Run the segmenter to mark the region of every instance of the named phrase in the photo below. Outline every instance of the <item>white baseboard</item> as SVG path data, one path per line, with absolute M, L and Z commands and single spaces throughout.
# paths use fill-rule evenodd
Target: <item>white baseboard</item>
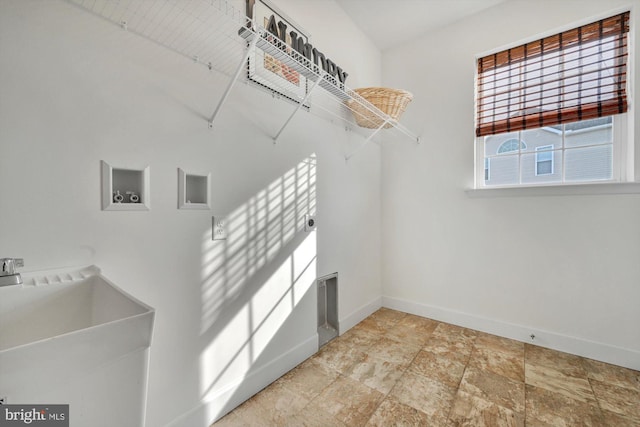
M 494 319 L 476 316 L 453 310 L 418 303 L 397 298 L 382 296 L 382 306 L 412 314 L 512 339 L 560 351 L 577 355 L 636 370 L 640 370 L 640 352 L 610 345 L 520 325 L 503 322 Z M 531 339 L 532 333 L 536 338 Z
M 376 297 L 375 299 L 364 305 L 344 318 L 339 320 L 339 334 L 341 335 L 373 313 L 382 307 L 382 297 Z
M 318 351 L 318 335 L 315 334 L 309 338 L 275 359 L 262 366 L 245 377 L 239 378 L 233 383 L 219 390 L 213 397 L 209 397 L 206 401 L 201 401 L 196 407 L 169 423 L 165 427 L 207 427 L 225 415 L 243 402 L 299 364 Z

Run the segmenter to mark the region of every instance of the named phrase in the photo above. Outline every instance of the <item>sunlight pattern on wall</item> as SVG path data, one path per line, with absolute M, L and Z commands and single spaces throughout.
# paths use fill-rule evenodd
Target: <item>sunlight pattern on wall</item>
M 228 237 L 227 241 L 212 241 L 210 229 L 203 236 L 202 294 L 203 308 L 202 313 L 201 332 L 207 330 L 215 320 L 222 304 L 241 292 L 251 277 L 272 260 L 284 246 L 292 240 L 296 233 L 304 230 L 304 215 L 315 213 L 316 203 L 316 157 L 312 155 L 274 181 L 234 211 L 227 217 Z
M 224 393 L 232 393 L 237 388 L 294 310 L 316 281 L 316 232 L 304 233 L 304 218 L 306 214 L 316 214 L 316 155 L 311 155 L 260 191 L 227 216 L 228 236 L 227 241 L 212 241 L 210 229 L 203 234 L 202 299 L 201 335 L 203 346 L 200 359 L 201 371 L 201 394 L 204 401 Z

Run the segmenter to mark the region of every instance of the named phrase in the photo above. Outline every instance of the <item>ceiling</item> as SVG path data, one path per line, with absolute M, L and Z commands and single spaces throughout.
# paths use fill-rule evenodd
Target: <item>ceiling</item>
M 336 0 L 355 23 L 377 46 L 380 50 L 384 50 L 440 27 L 444 26 L 498 4 L 507 0 Z

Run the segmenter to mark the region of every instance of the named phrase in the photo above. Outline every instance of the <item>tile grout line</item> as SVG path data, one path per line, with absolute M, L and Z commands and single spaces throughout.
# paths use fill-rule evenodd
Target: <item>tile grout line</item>
M 523 373 L 524 377 L 523 380 L 524 394 L 523 392 L 524 397 L 524 401 L 523 403 L 524 409 L 523 413 L 524 417 L 524 421 L 525 427 L 527 424 L 528 415 L 527 412 L 527 393 L 528 395 L 527 388 L 527 353 L 528 353 L 527 349 L 528 343 L 524 343 L 523 350 Z
M 595 390 L 593 386 L 592 379 L 589 374 L 589 370 L 585 364 L 585 363 L 582 359 L 580 362 L 584 371 L 586 375 L 586 379 L 588 383 L 593 394 L 593 396 L 596 402 L 599 413 L 599 417 L 604 424 L 605 416 L 604 411 L 601 405 L 600 399 L 598 397 L 595 392 Z
M 425 346 L 425 343 L 419 347 L 419 349 L 408 364 L 402 369 L 402 374 L 395 380 L 393 385 L 380 401 L 367 420 L 367 424 L 375 414 L 385 400 L 387 400 L 391 394 L 398 384 L 401 378 L 404 376 Z M 397 326 L 400 321 L 407 316 L 404 316 L 394 323 L 392 327 Z M 401 345 L 402 343 L 392 339 L 393 338 L 388 338 Z M 388 332 L 392 328 L 387 328 L 384 335 Z M 411 408 L 417 411 L 423 412 L 415 408 Z M 375 356 L 371 356 L 372 358 L 377 359 Z M 428 334 L 432 335 L 433 331 Z
M 473 355 L 476 350 L 476 342 L 478 338 L 477 334 L 473 341 L 473 345 L 472 349 L 469 353 L 469 355 L 466 359 L 463 371 L 455 391 L 453 399 L 449 408 L 446 420 L 448 424 L 451 419 L 451 417 L 455 404 L 456 398 L 460 389 L 461 384 L 465 374 L 468 368 Z
M 317 361 L 324 365 L 338 374 L 339 375 L 312 398 L 307 403 L 296 415 L 302 414 L 306 408 L 310 406 L 312 402 L 320 396 L 324 390 L 325 390 L 335 383 L 339 378 L 348 379 L 352 379 L 348 376 L 345 373 L 337 370 L 321 361 Z M 363 347 L 362 352 L 365 356 L 369 356 L 369 350 L 383 337 L 379 337 L 373 342 Z M 400 320 L 393 322 L 390 326 L 382 325 L 379 323 L 377 319 L 373 319 L 377 325 L 383 327 L 386 331 L 381 335 L 386 335 L 386 332 L 397 324 Z M 367 420 L 370 420 L 384 400 L 386 399 L 393 387 L 392 387 L 380 401 Z M 344 371 L 348 371 L 360 362 L 354 362 Z M 359 381 L 357 382 L 372 390 L 379 391 Z M 376 334 L 366 332 L 372 336 Z M 340 339 L 344 335 L 337 337 L 337 339 Z M 306 360 L 313 358 L 313 355 Z M 370 356 L 376 360 L 377 358 Z M 330 343 L 324 344 L 329 345 Z
M 409 367 L 413 362 L 419 353 L 421 351 L 419 350 L 408 365 L 404 369 L 398 379 L 396 379 L 393 385 L 380 401 L 367 420 L 366 425 L 371 419 L 375 414 L 385 400 L 386 400 L 397 385 L 399 381 L 409 368 Z M 397 326 L 400 320 L 399 320 L 392 326 Z M 385 332 L 385 336 L 389 330 L 388 328 Z M 403 316 L 403 318 L 407 316 Z

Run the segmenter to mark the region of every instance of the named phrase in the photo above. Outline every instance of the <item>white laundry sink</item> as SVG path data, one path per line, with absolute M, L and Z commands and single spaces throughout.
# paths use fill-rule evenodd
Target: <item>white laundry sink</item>
M 8 403 L 68 403 L 81 393 L 83 402 L 91 395 L 91 388 L 101 388 L 93 394 L 100 396 L 108 394 L 101 384 L 113 379 L 113 368 L 104 368 L 114 365 L 125 356 L 150 347 L 155 310 L 126 293 L 102 276 L 98 267 L 92 266 L 82 269 L 53 271 L 22 274 L 24 285 L 0 288 L 0 396 L 7 398 Z M 37 402 L 32 399 L 56 399 L 56 402 Z M 146 365 L 141 375 L 144 379 L 144 395 L 146 388 Z M 82 377 L 91 378 L 91 384 L 82 384 Z M 95 375 L 102 370 L 105 372 L 103 381 Z M 87 388 L 76 394 L 76 388 Z

